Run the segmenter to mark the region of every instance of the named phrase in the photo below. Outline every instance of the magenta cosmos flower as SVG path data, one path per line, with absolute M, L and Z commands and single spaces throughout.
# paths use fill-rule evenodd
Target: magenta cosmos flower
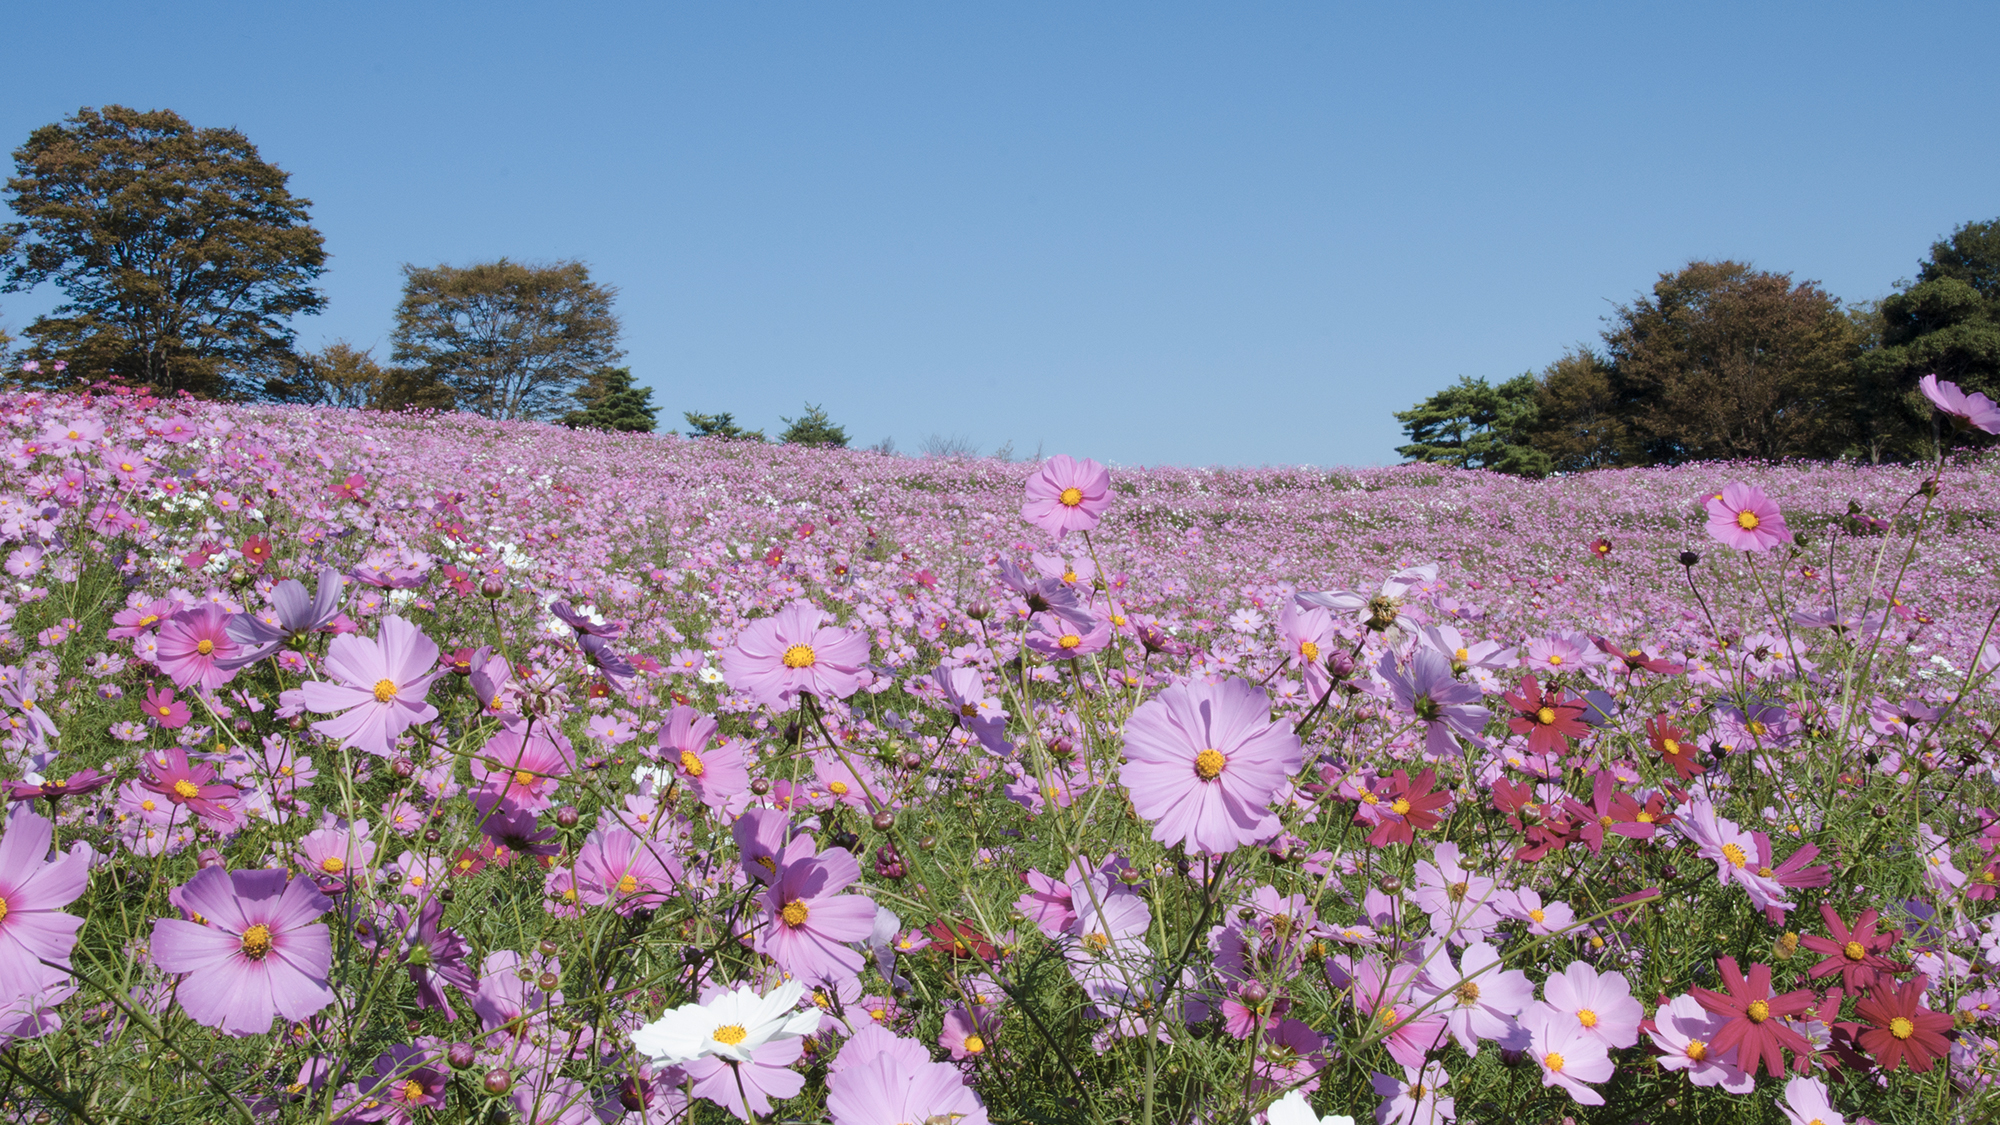
M 1939 410 L 1951 418 L 1956 429 L 1975 428 L 1989 434 L 2000 434 L 2000 406 L 1985 395 L 1977 392 L 1965 393 L 1955 383 L 1939 380 L 1934 373 L 1923 377 L 1919 384 L 1921 391 Z
M 43 965 L 44 960 L 66 968 L 83 919 L 63 912 L 62 908 L 77 899 L 87 887 L 88 858 L 76 852 L 49 859 L 53 835 L 51 822 L 24 807 L 15 810 L 0 841 L 0 1002 L 27 996 L 63 980 L 62 974 Z
M 870 641 L 865 633 L 833 626 L 823 610 L 799 600 L 771 617 L 752 622 L 721 657 L 722 669 L 729 686 L 751 693 L 758 701 L 775 709 L 787 708 L 801 691 L 822 698 L 844 698 L 860 688 L 863 670 L 870 656 Z
M 1777 545 L 1792 542 L 1793 538 L 1777 505 L 1756 487 L 1742 482 L 1731 482 L 1719 493 L 1710 496 L 1705 503 L 1709 516 L 1707 529 L 1711 536 L 1732 549 L 1761 552 Z
M 1278 788 L 1302 767 L 1302 745 L 1286 725 L 1271 722 L 1269 698 L 1261 688 L 1242 679 L 1230 678 L 1217 683 L 1185 681 L 1172 685 L 1133 712 L 1125 727 L 1125 759 L 1119 774 L 1139 815 L 1155 822 L 1152 838 L 1168 846 L 1183 842 L 1190 850 L 1219 854 L 1275 836 L 1280 825 L 1267 806 Z
M 330 644 L 324 663 L 334 682 L 308 681 L 300 687 L 304 705 L 320 713 L 343 712 L 336 717 L 313 724 L 313 729 L 343 744 L 382 757 L 393 756 L 396 738 L 411 726 L 434 720 L 439 712 L 423 698 L 437 673 L 438 646 L 414 626 L 396 615 L 383 619 L 376 641 L 350 634 L 336 637 Z
M 328 927 L 315 921 L 333 906 L 308 878 L 290 878 L 284 870 L 229 871 L 213 866 L 202 870 L 179 889 L 179 905 L 204 920 L 156 919 L 151 937 L 155 963 L 166 972 L 186 974 L 175 993 L 182 1007 L 197 1022 L 237 1036 L 268 1033 L 274 1016 L 301 1021 L 334 1001 L 327 979 L 332 956 Z
M 181 690 L 196 686 L 208 691 L 214 691 L 230 681 L 236 674 L 234 670 L 223 666 L 223 662 L 236 654 L 238 646 L 227 630 L 229 614 L 216 604 L 206 604 L 198 608 L 177 614 L 160 625 L 156 660 L 158 666 Z
M 1047 461 L 1025 484 L 1026 497 L 1021 510 L 1023 518 L 1060 540 L 1070 531 L 1088 531 L 1096 527 L 1109 505 L 1109 477 L 1107 469 L 1088 458 L 1080 463 L 1060 453 Z

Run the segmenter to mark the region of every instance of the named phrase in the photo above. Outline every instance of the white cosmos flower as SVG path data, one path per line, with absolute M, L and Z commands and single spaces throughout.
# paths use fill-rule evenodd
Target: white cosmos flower
M 1306 1098 L 1298 1090 L 1293 1090 L 1269 1107 L 1267 1113 L 1268 1125 L 1355 1125 L 1354 1117 L 1343 1115 L 1332 1115 L 1322 1118 L 1315 1114 Z
M 715 996 L 706 1004 L 689 1004 L 671 1010 L 630 1034 L 635 1047 L 657 1065 L 676 1065 L 709 1055 L 736 1062 L 749 1061 L 755 1048 L 771 1040 L 801 1037 L 819 1029 L 822 1014 L 816 1010 L 794 1012 L 804 990 L 803 982 L 793 978 L 761 998 L 750 984 Z

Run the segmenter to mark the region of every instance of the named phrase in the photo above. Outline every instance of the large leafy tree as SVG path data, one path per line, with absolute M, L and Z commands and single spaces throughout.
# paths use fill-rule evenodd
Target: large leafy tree
M 572 260 L 537 267 L 501 259 L 466 267 L 404 265 L 405 286 L 392 335 L 393 359 L 419 381 L 429 380 L 449 388 L 459 408 L 499 419 L 554 419 L 572 410 L 591 376 L 619 358 L 620 322 L 612 310 L 615 288 L 591 282 L 586 265 Z
M 1933 373 L 1966 389 L 2000 397 L 2000 219 L 1963 224 L 1948 238 L 1934 243 L 1916 278 L 1879 303 L 1874 324 L 1880 344 L 1866 356 L 1861 366 L 1870 409 L 1866 414 L 1872 454 L 1891 456 L 1920 455 L 1932 437 L 1932 409 L 1915 389 L 1918 379 Z
M 625 432 L 650 432 L 656 429 L 659 407 L 652 403 L 652 388 L 638 386 L 628 367 L 604 368 L 593 374 L 576 393 L 578 408 L 562 417 L 563 424 L 572 428 L 586 428 Z
M 781 418 L 788 426 L 779 436 L 778 440 L 783 443 L 812 446 L 846 448 L 849 438 L 844 427 L 834 424 L 821 406 L 807 403 L 803 414 L 797 418 Z
M 1837 300 L 1812 282 L 1793 283 L 1789 275 L 1756 270 L 1744 263 L 1699 261 L 1660 277 L 1651 294 L 1619 309 L 1604 337 L 1611 389 L 1638 451 L 1632 459 L 1656 464 L 1711 459 L 1839 456 L 1853 447 L 1856 406 L 1855 370 L 1862 337 Z
M 288 174 L 261 159 L 255 146 L 236 129 L 196 128 L 170 110 L 144 112 L 115 105 L 81 111 L 63 122 L 36 129 L 16 152 L 6 199 L 19 220 L 5 228 L 14 246 L 4 284 L 9 292 L 53 282 L 67 300 L 25 328 L 29 356 L 68 360 L 67 380 L 111 379 L 216 397 L 261 395 L 266 380 L 282 374 L 293 357 L 289 317 L 321 311 L 325 298 L 314 285 L 326 262 L 321 236 L 308 222 L 309 201 L 288 192 Z
M 1543 475 L 1550 469 L 1549 459 L 1530 444 L 1529 438 L 1537 413 L 1537 386 L 1533 374 L 1524 374 L 1494 387 L 1483 378 L 1460 377 L 1459 382 L 1395 415 L 1410 440 L 1396 452 L 1410 461 L 1442 463 L 1462 468 L 1485 468 L 1524 475 Z

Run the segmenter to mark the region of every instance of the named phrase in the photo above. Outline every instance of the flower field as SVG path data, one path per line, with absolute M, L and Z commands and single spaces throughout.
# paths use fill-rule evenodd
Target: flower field
M 1923 466 L 1701 465 L 1536 481 L 1432 469 L 1107 470 L 1085 459 L 951 461 L 427 417 L 159 401 L 149 397 L 1 397 L 0 699 L 11 806 L 0 843 L 0 1115 L 14 1121 L 1112 1123 L 1938 1122 L 1994 1120 L 2000 1048 L 2000 680 L 2000 461 L 1969 455 Z M 1945 422 L 2000 422 L 1945 383 Z

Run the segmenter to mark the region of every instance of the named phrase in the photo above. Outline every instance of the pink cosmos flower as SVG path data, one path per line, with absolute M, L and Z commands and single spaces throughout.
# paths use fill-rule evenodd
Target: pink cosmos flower
M 1706 1087 L 1720 1087 L 1730 1093 L 1747 1094 L 1754 1088 L 1754 1079 L 1737 1065 L 1734 1049 L 1714 1050 L 1711 1046 L 1726 1021 L 1721 1017 L 1707 1012 L 1695 997 L 1684 994 L 1661 1006 L 1654 1017 L 1654 1028 L 1647 1034 L 1661 1054 L 1660 1065 L 1667 1070 L 1683 1070 L 1694 1085 Z
M 1582 1027 L 1567 1013 L 1545 1006 L 1529 1008 L 1522 1018 L 1530 1037 L 1528 1053 L 1542 1069 L 1544 1086 L 1561 1087 L 1580 1105 L 1603 1105 L 1604 1097 L 1585 1083 L 1601 1083 L 1612 1077 L 1615 1069 L 1603 1041 Z
M 1564 971 L 1549 976 L 1543 986 L 1544 1003 L 1551 1009 L 1609 1048 L 1632 1047 L 1637 1042 L 1639 1025 L 1644 1016 L 1643 1008 L 1633 996 L 1623 974 L 1615 972 L 1601 974 L 1587 962 L 1574 961 Z
M 1955 383 L 1939 380 L 1934 373 L 1923 377 L 1919 383 L 1920 390 L 1939 410 L 1951 418 L 1956 429 L 1976 428 L 1988 434 L 2000 434 L 2000 406 L 1984 394 L 1976 392 L 1966 393 Z
M 720 813 L 727 805 L 729 799 L 747 790 L 750 783 L 741 747 L 731 739 L 713 746 L 717 729 L 716 720 L 685 706 L 675 706 L 665 717 L 657 737 L 658 754 L 704 805 Z
M 268 1033 L 274 1017 L 301 1021 L 334 1001 L 327 979 L 332 957 L 328 927 L 315 921 L 333 906 L 308 878 L 290 878 L 284 870 L 228 871 L 218 866 L 203 869 L 178 890 L 178 905 L 205 921 L 164 918 L 155 920 L 151 939 L 155 963 L 169 973 L 186 974 L 174 992 L 183 1009 L 199 1023 L 238 1036 Z
M 214 692 L 232 679 L 236 671 L 222 667 L 221 661 L 235 654 L 238 647 L 226 628 L 230 613 L 211 603 L 175 615 L 160 625 L 156 664 L 178 689 L 197 687 Z
M 1426 964 L 1423 975 L 1426 988 L 1445 999 L 1432 1011 L 1442 1010 L 1448 1030 L 1469 1056 L 1476 1056 L 1480 1039 L 1496 1040 L 1503 1048 L 1520 1049 L 1527 1045 L 1527 1036 L 1517 1019 L 1533 1001 L 1533 988 L 1524 971 L 1503 969 L 1500 954 L 1493 946 L 1481 940 L 1465 947 L 1455 972 L 1442 951 Z
M 1047 460 L 1025 483 L 1026 498 L 1020 511 L 1024 519 L 1042 529 L 1059 541 L 1070 531 L 1089 531 L 1096 527 L 1109 506 L 1109 473 L 1094 460 L 1086 459 L 1079 463 L 1067 455 L 1059 454 Z
M 900 1125 L 907 1122 L 950 1121 L 957 1125 L 987 1125 L 988 1112 L 955 1066 L 932 1061 L 928 1051 L 916 1041 L 900 1038 L 872 1023 L 859 1029 L 843 1046 L 828 1072 L 826 1104 L 834 1125 Z
M 582 900 L 591 905 L 610 903 L 618 914 L 628 916 L 641 909 L 655 909 L 666 901 L 673 886 L 682 879 L 678 861 L 660 845 L 642 840 L 622 827 L 591 832 L 576 858 L 575 887 Z
M 1824 1081 L 1814 1077 L 1798 1076 L 1790 1079 L 1784 1088 L 1784 1099 L 1778 1106 L 1792 1125 L 1845 1125 L 1847 1119 L 1831 1105 L 1829 1089 Z
M 1109 621 L 1100 618 L 1093 620 L 1089 626 L 1082 627 L 1063 618 L 1051 615 L 1036 618 L 1036 630 L 1028 633 L 1025 639 L 1026 646 L 1038 654 L 1051 659 L 1073 659 L 1098 653 L 1108 646 L 1111 636 Z
M 1730 482 L 1720 493 L 1711 495 L 1705 503 L 1709 515 L 1707 530 L 1711 536 L 1729 548 L 1762 553 L 1774 546 L 1792 542 L 1793 538 L 1778 507 L 1757 487 L 1741 482 Z
M 143 710 L 149 720 L 165 729 L 174 730 L 185 726 L 192 720 L 191 712 L 186 703 L 178 701 L 172 688 L 159 689 L 148 687 L 145 694 Z
M 1270 720 L 1270 701 L 1263 689 L 1245 680 L 1230 677 L 1217 683 L 1181 680 L 1132 712 L 1125 728 L 1125 763 L 1118 772 L 1140 817 L 1156 822 L 1151 836 L 1165 845 L 1186 844 L 1190 850 L 1217 855 L 1276 836 L 1280 825 L 1268 806 L 1276 791 L 1302 767 L 1303 746 L 1287 725 Z
M 1456 843 L 1446 842 L 1434 847 L 1431 858 L 1416 862 L 1412 901 L 1429 915 L 1433 930 L 1455 944 L 1464 944 L 1483 938 L 1499 923 L 1499 897 L 1494 880 L 1472 874 L 1461 862 L 1461 851 Z
M 222 804 L 239 796 L 238 788 L 228 783 L 212 783 L 216 772 L 214 766 L 204 763 L 190 763 L 186 749 L 175 747 L 145 755 L 142 759 L 142 766 L 146 772 L 137 783 L 140 787 L 165 796 L 172 804 L 184 806 L 197 816 L 225 828 L 237 823 L 237 814 L 233 806 Z
M 411 726 L 434 720 L 439 712 L 423 698 L 436 675 L 439 647 L 413 625 L 397 615 L 384 618 L 376 641 L 351 634 L 335 637 L 329 646 L 324 665 L 335 682 L 309 681 L 300 686 L 305 707 L 321 713 L 344 712 L 336 718 L 315 722 L 313 729 L 346 745 L 380 757 L 394 756 L 396 738 Z
M 88 858 L 79 850 L 49 858 L 53 837 L 52 823 L 23 804 L 8 818 L 4 837 L 0 837 L 0 1002 L 59 986 L 67 979 L 61 971 L 44 966 L 44 960 L 66 968 L 84 919 L 61 911 L 87 889 Z
M 788 846 L 772 886 L 764 893 L 765 923 L 757 933 L 757 951 L 769 954 L 782 970 L 811 980 L 857 974 L 865 961 L 861 954 L 845 944 L 869 939 L 877 916 L 874 902 L 862 896 L 841 894 L 860 878 L 859 864 L 849 852 L 838 847 L 816 854 L 810 837 L 801 835 Z
M 1443 1094 L 1451 1078 L 1438 1062 L 1424 1062 L 1420 1066 L 1404 1065 L 1402 1079 L 1379 1072 L 1371 1072 L 1371 1084 L 1375 1093 L 1384 1099 L 1375 1112 L 1376 1125 L 1435 1125 L 1456 1120 L 1455 1098 Z
M 566 737 L 543 722 L 527 730 L 510 724 L 494 735 L 471 761 L 472 774 L 489 801 L 511 805 L 524 812 L 535 813 L 551 807 L 560 779 L 572 772 L 576 764 L 572 747 Z
M 824 612 L 807 602 L 794 602 L 773 616 L 750 623 L 721 658 L 723 674 L 731 687 L 747 692 L 772 709 L 785 709 L 801 691 L 823 699 L 844 698 L 860 688 L 871 647 L 868 636 L 861 631 L 835 627 Z

